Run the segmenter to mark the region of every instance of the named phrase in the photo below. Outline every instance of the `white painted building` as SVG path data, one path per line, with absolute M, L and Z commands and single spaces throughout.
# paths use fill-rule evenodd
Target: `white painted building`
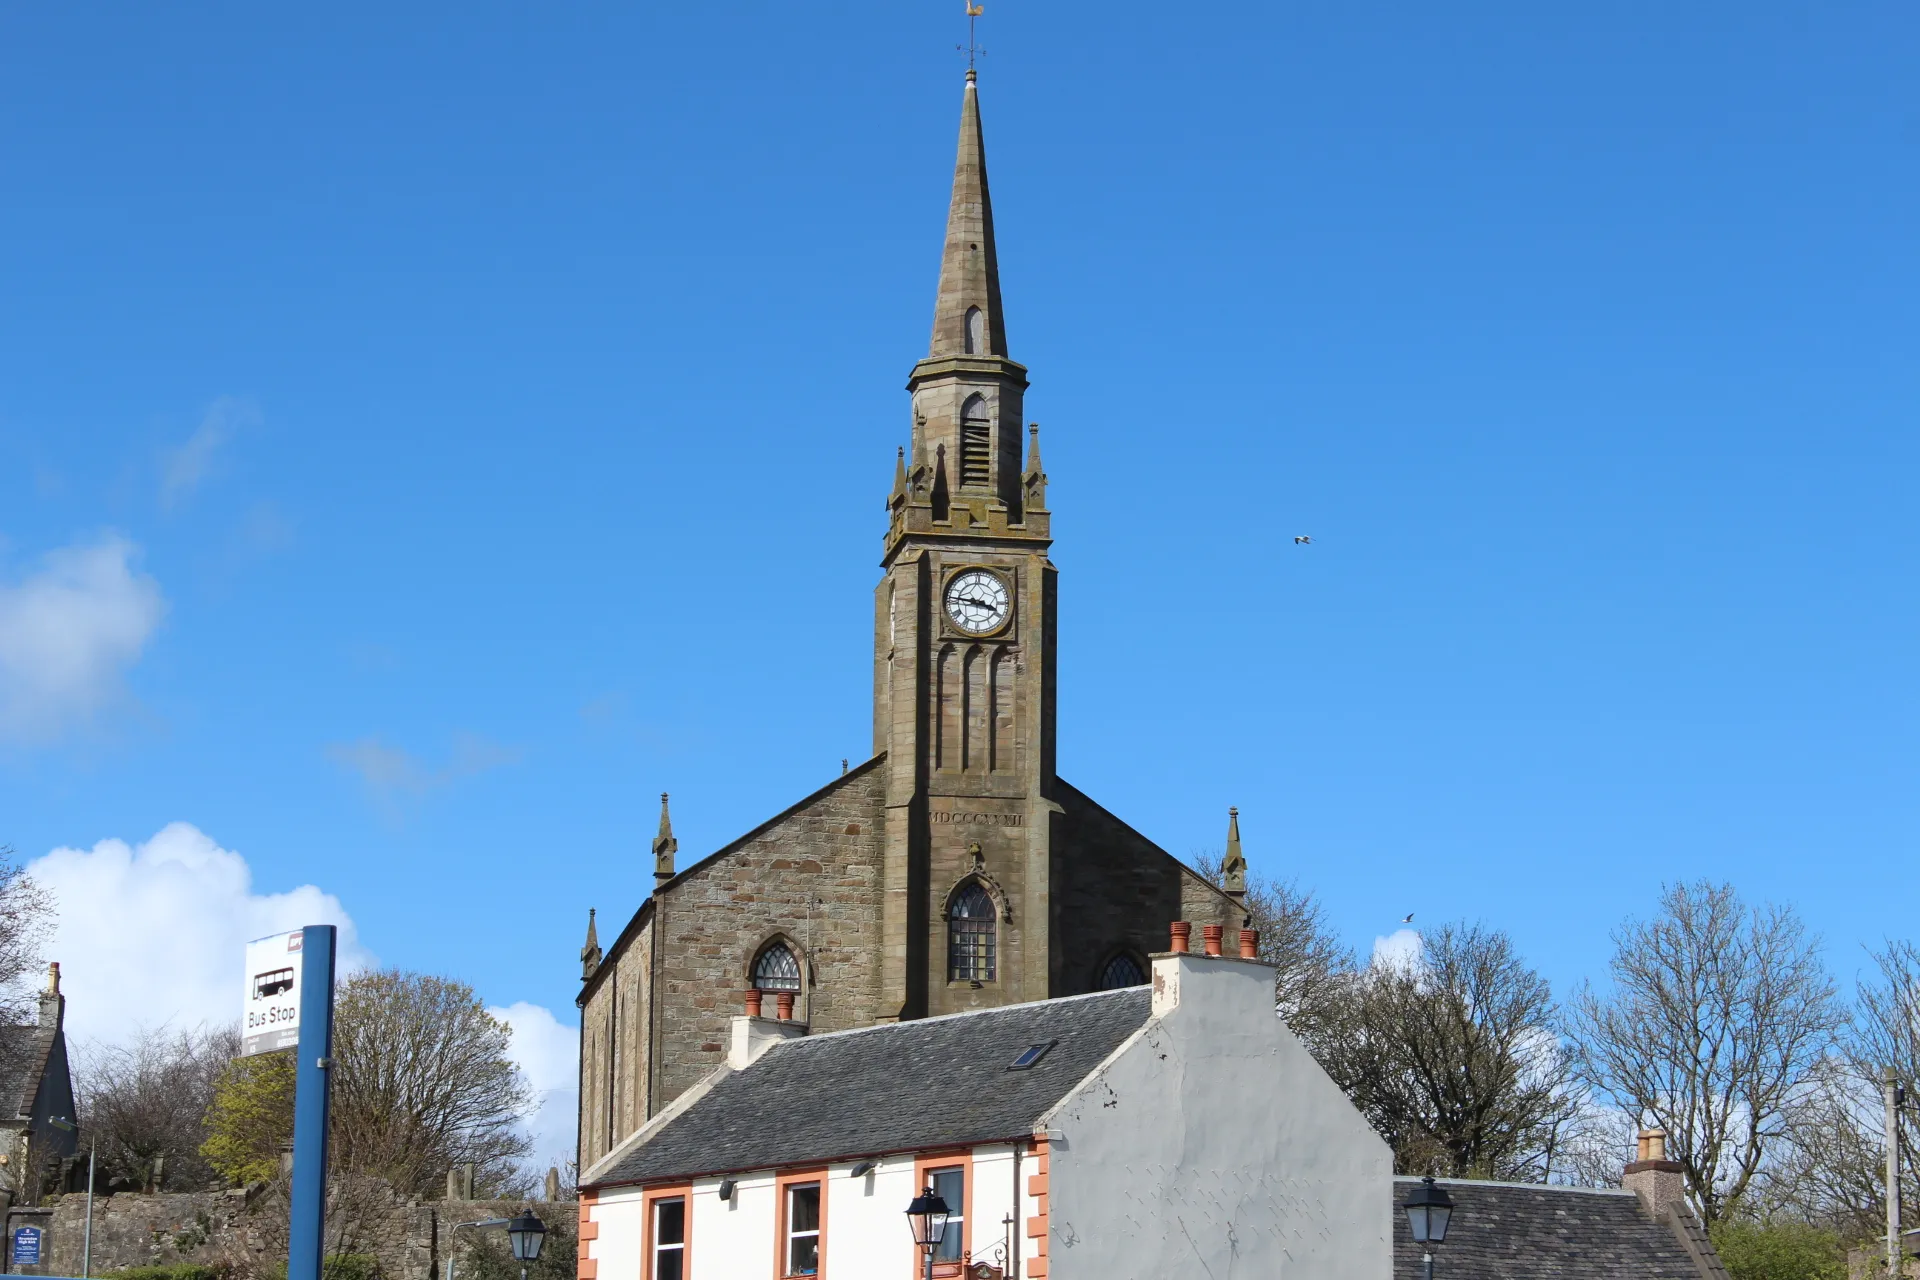
M 798 1023 L 748 1015 L 734 1019 L 729 1061 L 582 1177 L 580 1280 L 785 1280 L 910 1280 L 924 1273 L 904 1212 L 922 1186 L 934 1185 L 957 1212 L 935 1273 L 1069 1280 L 1226 1276 L 1327 1280 L 1386 1280 L 1392 1269 L 1393 1204 L 1390 1151 L 1274 1013 L 1272 969 L 1249 959 L 1178 952 L 1154 957 L 1151 985 L 812 1037 Z

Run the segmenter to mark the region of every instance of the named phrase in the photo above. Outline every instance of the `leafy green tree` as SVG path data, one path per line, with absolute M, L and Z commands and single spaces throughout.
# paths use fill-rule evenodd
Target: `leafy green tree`
M 220 1175 L 239 1185 L 271 1180 L 279 1175 L 281 1145 L 292 1140 L 295 1079 L 295 1062 L 291 1053 L 276 1053 L 234 1059 L 217 1075 L 206 1120 L 207 1137 L 199 1152 Z
M 1843 1280 L 1846 1275 L 1845 1248 L 1839 1236 L 1832 1231 L 1802 1223 L 1785 1221 L 1767 1222 L 1733 1216 L 1715 1223 L 1711 1230 L 1712 1243 L 1733 1280 Z

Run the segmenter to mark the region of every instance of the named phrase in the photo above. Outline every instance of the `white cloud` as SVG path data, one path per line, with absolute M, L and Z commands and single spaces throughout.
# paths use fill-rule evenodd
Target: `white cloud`
M 511 1026 L 513 1037 L 512 1053 L 535 1092 L 537 1110 L 527 1125 L 533 1139 L 532 1162 L 537 1170 L 559 1165 L 571 1157 L 575 1149 L 578 1099 L 579 1026 L 562 1024 L 548 1008 L 518 1001 L 510 1006 L 491 1008 L 490 1012 Z
M 124 695 L 123 673 L 136 662 L 164 615 L 165 604 L 157 581 L 133 568 L 139 549 L 123 537 L 110 534 L 91 544 L 79 544 L 49 552 L 38 571 L 13 584 L 0 583 L 0 735 L 23 740 L 47 739 L 86 722 Z
M 339 970 L 343 973 L 371 966 L 373 959 L 359 944 L 352 921 L 337 898 L 309 884 L 275 895 L 255 893 L 248 863 L 189 823 L 176 821 L 135 847 L 117 839 L 102 840 L 90 850 L 61 847 L 30 863 L 26 871 L 54 895 L 59 916 L 46 954 L 61 963 L 70 1032 L 78 1038 L 120 1043 L 138 1026 L 220 1024 L 239 1020 L 243 985 L 242 958 L 245 941 L 311 924 L 340 926 Z
M 163 458 L 160 498 L 162 509 L 171 510 L 186 500 L 210 472 L 216 455 L 238 430 L 257 424 L 260 419 L 259 411 L 250 401 L 233 397 L 220 397 L 210 405 L 192 435 L 181 445 L 168 451 Z
M 348 744 L 330 744 L 324 749 L 329 759 L 360 776 L 375 800 L 388 805 L 402 798 L 415 797 L 458 780 L 519 761 L 522 752 L 496 743 L 476 734 L 455 734 L 448 762 L 436 769 L 406 750 L 388 745 L 377 737 L 370 737 Z
M 1391 968 L 1406 972 L 1415 968 L 1423 958 L 1424 944 L 1419 931 L 1409 928 L 1402 928 L 1389 935 L 1375 937 L 1372 953 L 1372 964 L 1385 968 Z

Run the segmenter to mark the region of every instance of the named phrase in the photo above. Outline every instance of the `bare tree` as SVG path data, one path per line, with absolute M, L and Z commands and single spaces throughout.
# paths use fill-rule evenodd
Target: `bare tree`
M 164 1027 L 138 1029 L 130 1043 L 119 1046 L 89 1044 L 81 1056 L 78 1080 L 83 1125 L 97 1139 L 102 1178 L 140 1189 L 203 1188 L 218 1177 L 199 1150 L 206 1139 L 206 1117 L 214 1099 L 215 1083 L 238 1049 L 238 1033 L 232 1028 L 183 1030 Z
M 1244 903 L 1252 927 L 1259 933 L 1259 958 L 1276 968 L 1276 1008 L 1292 1030 L 1315 1052 L 1348 1021 L 1344 1009 L 1351 996 L 1354 961 L 1351 951 L 1338 940 L 1319 902 L 1295 882 L 1275 880 L 1249 873 Z M 1195 870 L 1216 887 L 1223 882 L 1223 854 L 1217 849 L 1194 854 Z
M 1508 935 L 1476 925 L 1447 925 L 1424 937 L 1421 956 L 1404 963 L 1378 961 L 1356 981 L 1345 1024 L 1324 1053 L 1323 1062 L 1394 1149 L 1399 1171 L 1464 1177 L 1545 1180 L 1557 1149 L 1582 1108 L 1553 1029 L 1557 1013 L 1547 982 L 1519 958 Z
M 20 1025 L 34 1022 L 36 1001 L 32 980 L 46 970 L 43 951 L 53 920 L 55 905 L 52 896 L 27 874 L 11 846 L 0 846 L 0 1023 Z
M 1729 884 L 1668 885 L 1655 919 L 1627 922 L 1613 933 L 1612 991 L 1604 997 L 1586 985 L 1574 1000 L 1568 1027 L 1581 1079 L 1644 1122 L 1667 1129 L 1669 1154 L 1682 1164 L 1692 1205 L 1708 1225 L 1719 1220 L 1746 1195 L 1769 1157 L 1785 1146 L 1792 1107 L 1806 1096 L 1846 1017 L 1819 954 L 1819 944 L 1789 907 L 1746 907 Z
M 392 970 L 356 976 L 340 986 L 336 1009 L 333 1137 L 341 1171 L 382 1177 L 399 1192 L 427 1194 L 440 1185 L 450 1164 L 473 1162 L 479 1186 L 495 1189 L 524 1182 L 516 1167 L 531 1147 L 520 1126 L 532 1109 L 533 1095 L 509 1055 L 510 1031 L 489 1014 L 470 986 L 450 979 Z

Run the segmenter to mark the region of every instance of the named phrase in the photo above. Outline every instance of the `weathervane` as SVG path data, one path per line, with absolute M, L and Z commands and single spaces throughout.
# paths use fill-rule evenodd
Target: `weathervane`
M 973 70 L 978 56 L 984 56 L 987 51 L 978 45 L 975 36 L 976 20 L 984 11 L 984 5 L 968 0 L 963 0 L 965 11 L 969 21 L 969 38 L 966 46 L 956 46 L 956 50 L 966 52 L 969 62 L 969 71 Z

